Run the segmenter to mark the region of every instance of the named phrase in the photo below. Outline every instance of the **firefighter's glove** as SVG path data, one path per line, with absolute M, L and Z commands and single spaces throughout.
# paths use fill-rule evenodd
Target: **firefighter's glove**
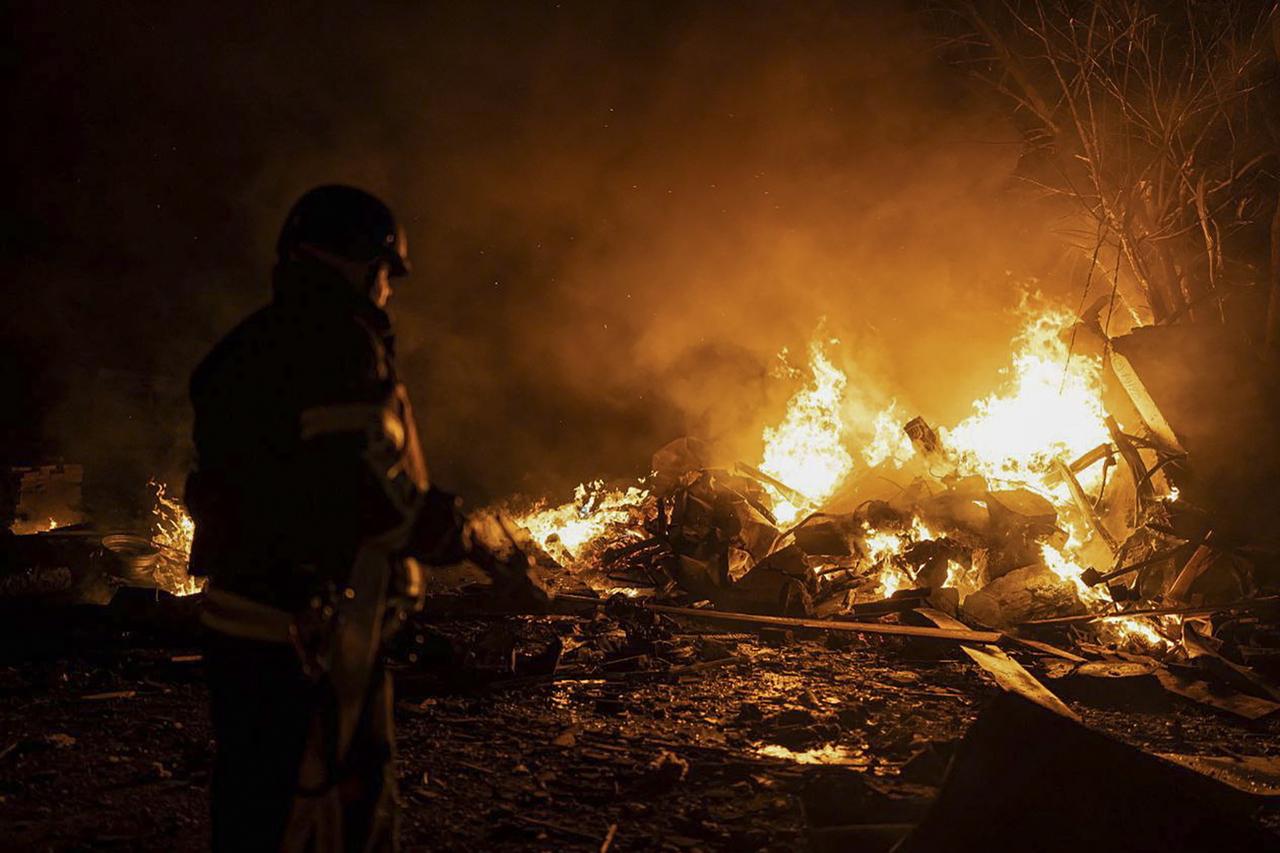
M 423 496 L 422 504 L 412 529 L 409 553 L 423 563 L 440 566 L 456 564 L 467 557 L 463 537 L 466 520 L 461 510 L 461 501 L 457 496 L 431 486 Z
M 481 511 L 470 515 L 464 528 L 462 538 L 467 557 L 492 578 L 495 594 L 509 603 L 513 608 L 524 611 L 539 612 L 547 608 L 554 596 L 542 577 L 538 568 L 528 556 L 518 541 L 519 534 L 510 520 L 495 512 Z

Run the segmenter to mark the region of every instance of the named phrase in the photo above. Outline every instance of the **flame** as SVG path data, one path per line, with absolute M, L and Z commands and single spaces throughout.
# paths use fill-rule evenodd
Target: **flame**
M 514 523 L 528 530 L 533 539 L 546 551 L 563 564 L 570 566 L 578 562 L 592 544 L 606 535 L 617 533 L 619 527 L 627 526 L 634 530 L 633 517 L 650 493 L 638 485 L 616 490 L 605 489 L 603 481 L 598 480 L 576 486 L 573 500 L 551 508 L 542 503 L 513 519 Z
M 1079 597 L 1092 611 L 1115 608 L 1105 586 L 1090 587 L 1082 581 L 1084 552 L 1091 537 L 1074 520 L 1078 516 L 1067 485 L 1053 474 L 1054 459 L 1069 462 L 1110 439 L 1102 397 L 1102 358 L 1070 353 L 1063 334 L 1075 320 L 1069 311 L 1047 307 L 1033 309 L 1025 299 L 1022 308 L 1026 321 L 1013 343 L 1014 353 L 1004 388 L 974 403 L 974 413 L 950 429 L 938 430 L 944 449 L 960 475 L 981 475 L 991 488 L 1025 488 L 1044 496 L 1059 509 L 1059 524 L 1069 535 L 1060 548 L 1047 543 L 1041 545 L 1043 563 L 1059 577 L 1073 584 Z M 1100 623 L 1109 640 L 1163 648 L 1168 643 L 1150 623 L 1134 617 Z M 1080 485 L 1090 492 L 1100 487 L 1101 465 L 1079 472 Z M 964 592 L 965 577 L 949 570 L 948 579 Z
M 1067 309 L 1031 305 L 1027 298 L 1020 307 L 1026 321 L 1013 342 L 1014 353 L 1002 388 L 975 403 L 972 414 L 954 426 L 937 430 L 944 452 L 959 476 L 981 475 L 991 489 L 1026 488 L 1043 496 L 1059 509 L 1059 523 L 1069 535 L 1062 547 L 1042 544 L 1043 561 L 1058 577 L 1073 584 L 1081 600 L 1094 611 L 1115 608 L 1106 588 L 1083 584 L 1083 555 L 1091 537 L 1075 520 L 1078 516 L 1067 485 L 1054 474 L 1054 460 L 1069 462 L 1110 439 L 1102 397 L 1102 358 L 1069 353 L 1064 334 L 1075 320 Z M 879 413 L 869 428 L 873 436 L 862 455 L 871 467 L 888 461 L 900 468 L 915 452 L 902 430 L 894 404 Z M 1134 617 L 1101 622 L 1112 641 L 1159 647 L 1169 645 L 1151 623 Z M 877 533 L 868 535 L 867 544 L 873 560 L 901 550 L 903 542 L 900 535 Z M 978 586 L 971 570 L 951 561 L 946 583 L 966 595 Z M 881 570 L 881 586 L 887 596 L 910 580 L 887 559 Z M 1081 486 L 1090 492 L 1100 487 L 1100 465 L 1078 473 Z M 910 539 L 934 538 L 916 518 Z M 1171 488 L 1166 500 L 1177 500 L 1177 488 Z
M 890 557 L 900 554 L 904 546 L 904 539 L 902 535 L 890 532 L 876 531 L 866 527 L 864 542 L 868 557 L 873 563 L 878 563 Z
M 972 414 L 954 426 L 937 430 L 943 453 L 953 474 L 982 477 L 990 489 L 1026 488 L 1048 499 L 1059 510 L 1059 524 L 1069 536 L 1061 546 L 1043 544 L 1044 565 L 1070 584 L 1092 610 L 1115 610 L 1106 587 L 1089 587 L 1080 580 L 1092 534 L 1080 520 L 1068 487 L 1055 473 L 1055 460 L 1067 463 L 1110 440 L 1102 394 L 1103 361 L 1099 356 L 1069 352 L 1064 333 L 1076 319 L 1067 309 L 1040 305 L 1025 297 L 1021 309 L 1026 321 L 1013 342 L 1013 355 L 1001 388 L 974 403 Z M 764 454 L 758 468 L 791 490 L 766 484 L 779 525 L 786 526 L 830 500 L 856 465 L 847 448 L 852 438 L 865 438 L 860 456 L 869 468 L 889 463 L 900 468 L 917 454 L 893 402 L 873 416 L 854 406 L 853 424 L 845 420 L 848 377 L 831 360 L 827 347 L 838 342 L 818 333 L 809 344 L 807 371 L 791 366 L 783 349 L 774 373 L 808 380 L 790 399 L 781 423 L 763 429 Z M 541 504 L 516 519 L 543 548 L 570 566 L 582 558 L 605 534 L 617 535 L 620 527 L 639 537 L 637 513 L 648 492 L 638 488 L 609 491 L 599 481 L 579 486 L 571 502 L 551 507 Z M 880 591 L 886 598 L 913 581 L 894 559 L 910 543 L 938 537 L 917 518 L 902 532 L 864 529 L 863 543 L 867 558 L 879 570 Z M 1152 622 L 1127 617 L 1102 623 L 1115 640 L 1149 646 L 1168 645 Z M 948 564 L 947 583 L 966 595 L 978 587 L 974 569 L 953 561 Z M 1102 465 L 1076 473 L 1081 486 L 1090 493 L 1101 488 Z M 1172 487 L 1165 500 L 1178 500 L 1177 489 Z
M 167 496 L 166 485 L 152 479 L 148 485 L 155 491 L 155 502 L 152 509 L 153 519 L 152 542 L 161 550 L 161 559 L 155 575 L 155 581 L 159 587 L 179 597 L 199 593 L 203 588 L 202 580 L 190 576 L 187 571 L 195 529 L 194 522 L 179 501 Z
M 1060 548 L 1046 543 L 1041 547 L 1044 564 L 1059 577 L 1072 583 L 1080 599 L 1093 611 L 1115 607 L 1105 586 L 1090 587 L 1082 581 L 1082 556 L 1091 536 L 1072 520 L 1078 516 L 1067 485 L 1052 473 L 1055 458 L 1066 463 L 1111 440 L 1102 399 L 1102 358 L 1070 353 L 1063 334 L 1075 320 L 1071 312 L 1045 307 L 1035 314 L 1025 300 L 1022 309 L 1028 320 L 1014 342 L 1015 351 L 1006 388 L 974 403 L 975 413 L 952 428 L 939 430 L 943 445 L 956 464 L 958 473 L 982 475 L 991 488 L 1026 488 L 1048 498 L 1059 510 L 1059 525 L 1067 530 L 1068 538 Z M 1164 647 L 1168 642 L 1146 621 L 1130 617 L 1101 623 L 1110 640 L 1142 646 Z M 1078 473 L 1081 486 L 1090 491 L 1101 487 L 1100 465 Z
M 881 567 L 880 578 L 880 586 L 877 593 L 880 598 L 891 598 L 898 590 L 909 587 L 912 583 L 912 579 L 901 569 L 891 562 L 887 562 Z
M 872 438 L 863 446 L 862 455 L 868 466 L 874 468 L 888 461 L 898 468 L 915 456 L 916 450 L 902 427 L 902 420 L 895 401 L 875 416 L 872 427 Z
M 913 518 L 911 525 L 911 539 L 916 542 L 927 541 L 933 541 L 939 537 L 918 518 Z
M 957 590 L 962 601 L 965 597 L 981 588 L 981 584 L 974 566 L 966 567 L 954 560 L 948 560 L 947 575 L 943 585 Z
M 902 553 L 912 534 L 904 534 L 873 529 L 864 521 L 862 542 L 868 559 L 879 571 L 879 586 L 876 593 L 879 598 L 889 598 L 900 589 L 910 586 L 913 582 L 912 578 L 895 563 L 892 558 Z M 915 527 L 919 520 L 914 520 L 912 533 L 922 531 L 932 538 L 923 524 Z
M 1074 532 L 1060 551 L 1048 543 L 1041 544 L 1042 556 L 1047 567 L 1061 578 L 1072 582 L 1080 599 L 1093 611 L 1113 608 L 1114 604 L 1105 586 L 1089 586 L 1082 581 L 1083 567 L 1067 554 L 1080 550 L 1083 544 Z M 1124 617 L 1098 621 L 1096 627 L 1103 638 L 1119 645 L 1135 645 L 1141 648 L 1167 648 L 1170 642 L 1158 632 L 1151 622 L 1139 617 Z
M 1015 352 L 1006 388 L 974 403 L 975 413 L 950 429 L 939 430 L 941 440 L 962 473 L 983 475 L 991 488 L 1026 487 L 1061 505 L 1071 501 L 1067 485 L 1049 477 L 1054 459 L 1071 460 L 1110 440 L 1102 398 L 1102 358 L 1069 353 L 1062 334 L 1073 323 L 1073 316 L 1065 310 L 1045 309 L 1033 317 L 1024 303 L 1028 321 L 1014 341 Z M 1096 489 L 1100 472 L 1091 469 L 1081 474 L 1081 486 Z
M 853 459 L 845 447 L 846 427 L 840 414 L 847 382 L 845 374 L 832 363 L 826 352 L 827 342 L 817 335 L 809 344 L 809 381 L 789 400 L 784 418 L 779 425 L 765 428 L 762 436 L 765 446 L 759 469 L 795 490 L 808 499 L 807 503 L 767 485 L 774 502 L 773 513 L 781 526 L 791 524 L 804 512 L 814 510 L 834 494 L 853 468 Z

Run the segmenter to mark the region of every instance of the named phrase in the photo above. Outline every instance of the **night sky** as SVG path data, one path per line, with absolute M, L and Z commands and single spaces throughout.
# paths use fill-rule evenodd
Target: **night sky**
M 824 316 L 858 393 L 946 417 L 990 384 L 1012 326 L 1017 280 L 1062 268 L 1059 213 L 1009 191 L 1020 148 L 1003 110 L 935 56 L 919 18 L 896 3 L 656 3 L 260 4 L 39 2 L 11 8 L 9 172 L 14 197 L 5 231 L 3 442 L 10 461 L 129 459 L 172 480 L 187 464 L 184 382 L 202 353 L 240 317 L 267 299 L 274 234 L 289 203 L 311 185 L 341 180 L 381 193 L 404 217 L 416 271 L 392 303 L 402 339 L 402 362 L 438 479 L 476 499 L 565 488 L 587 477 L 643 472 L 653 449 L 688 430 L 719 439 L 733 454 L 750 455 L 789 391 L 766 376 L 779 348 L 801 349 Z

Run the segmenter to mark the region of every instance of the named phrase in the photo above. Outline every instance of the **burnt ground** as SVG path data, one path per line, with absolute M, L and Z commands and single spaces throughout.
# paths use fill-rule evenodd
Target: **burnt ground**
M 438 621 L 410 632 L 396 648 L 398 757 L 406 850 L 599 850 L 612 830 L 611 850 L 727 850 L 884 849 L 921 813 L 940 778 L 948 743 L 960 737 L 999 688 L 951 647 L 892 638 L 867 640 L 724 633 L 689 623 L 666 623 L 649 654 L 628 654 L 617 623 L 605 617 L 559 616 Z M 207 846 L 206 792 L 212 751 L 197 639 L 188 627 L 136 630 L 129 619 L 67 611 L 26 616 L 7 625 L 6 665 L 0 668 L 0 830 L 6 850 L 198 850 Z M 1221 755 L 1280 754 L 1280 720 L 1246 723 L 1181 699 L 1160 713 L 1099 710 L 1071 703 L 1087 724 L 1148 751 Z M 840 844 L 824 847 L 824 823 L 864 825 L 838 836 Z M 562 651 L 558 672 L 547 675 L 547 641 Z M 1257 817 L 1275 827 L 1277 810 L 1263 805 Z M 505 666 L 491 668 L 494 648 Z

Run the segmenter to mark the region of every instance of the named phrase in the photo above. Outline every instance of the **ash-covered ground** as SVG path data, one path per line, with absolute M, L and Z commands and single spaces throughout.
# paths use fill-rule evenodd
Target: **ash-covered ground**
M 690 621 L 640 618 L 618 611 L 578 615 L 433 619 L 414 626 L 391 651 L 397 675 L 398 770 L 406 850 L 885 850 L 929 808 L 954 745 L 1000 689 L 953 644 L 911 639 L 731 632 Z M 134 603 L 27 615 L 9 620 L 6 662 L 0 672 L 0 819 L 7 850 L 198 850 L 207 846 L 207 788 L 213 750 L 196 631 L 185 620 L 195 606 L 178 601 L 160 621 Z M 1104 710 L 1069 701 L 1086 724 L 1148 752 L 1240 756 L 1280 755 L 1280 719 L 1246 722 L 1178 698 L 1162 711 Z M 1274 828 L 1280 812 L 1258 797 L 1254 816 Z M 1039 672 L 1037 656 L 1017 653 L 1030 670 Z

